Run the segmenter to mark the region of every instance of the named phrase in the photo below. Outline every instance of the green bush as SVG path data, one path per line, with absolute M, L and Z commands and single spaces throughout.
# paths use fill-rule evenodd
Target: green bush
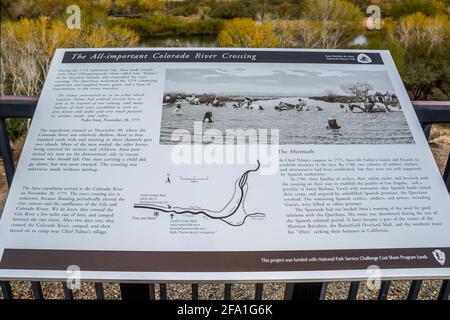
M 159 0 L 113 0 L 115 1 L 107 0 L 102 0 L 106 2 L 110 2 L 110 14 L 115 15 L 141 14 L 163 9 L 164 7 L 164 2 Z
M 110 21 L 110 24 L 128 28 L 134 31 L 142 37 L 169 36 L 181 36 L 204 35 L 217 35 L 220 31 L 222 27 L 222 21 L 217 19 L 209 19 L 193 20 L 181 19 L 177 17 L 164 15 L 156 12 L 155 14 L 149 15 L 141 19 L 117 18 Z
M 167 5 L 168 12 L 170 15 L 177 16 L 190 16 L 199 13 L 199 6 L 201 5 L 201 1 L 199 0 L 184 0 L 186 1 L 178 2 L 168 2 Z
M 27 129 L 28 121 L 27 119 L 23 119 L 15 118 L 13 119 L 7 119 L 6 121 L 7 125 L 7 129 L 10 140 L 14 142 L 15 141 L 26 133 Z
M 218 3 L 211 9 L 210 15 L 212 18 L 227 19 L 232 19 L 241 17 L 254 18 L 257 12 L 256 10 L 254 1 L 242 0 L 244 1 L 237 1 L 229 3 L 226 2 L 222 3 Z
M 388 16 L 395 18 L 398 18 L 420 12 L 427 16 L 434 16 L 440 14 L 445 14 L 446 5 L 442 1 L 436 0 L 398 0 L 400 1 L 391 2 L 386 4 L 385 7 Z
M 415 100 L 446 100 L 450 99 L 450 62 L 448 58 L 450 55 L 450 37 L 447 18 L 444 16 L 426 17 L 422 14 L 415 14 L 400 19 L 400 21 L 395 21 L 391 19 L 386 19 L 382 29 L 371 31 L 368 35 L 369 42 L 367 46 L 368 49 L 382 49 L 389 50 L 392 55 L 407 90 L 411 98 Z M 404 30 L 410 30 L 409 33 Z
M 430 46 L 425 43 L 413 46 L 406 50 L 403 59 L 405 67 L 402 73 L 402 79 L 411 94 L 412 98 L 416 100 L 448 100 L 450 97 L 449 86 L 450 88 L 450 62 L 448 58 L 450 54 L 449 49 L 444 47 L 435 47 L 430 50 Z

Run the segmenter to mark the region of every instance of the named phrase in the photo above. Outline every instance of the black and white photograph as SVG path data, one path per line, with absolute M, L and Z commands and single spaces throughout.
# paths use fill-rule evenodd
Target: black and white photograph
M 398 144 L 412 144 L 414 141 L 400 103 L 394 90 L 387 73 L 383 71 L 363 71 L 332 69 L 279 68 L 263 66 L 248 68 L 226 68 L 166 69 L 165 90 L 162 105 L 162 116 L 160 144 L 167 145 L 181 143 L 172 132 L 177 129 L 185 129 L 194 134 L 194 122 L 201 122 L 204 129 L 214 128 L 224 132 L 228 129 L 268 129 L 279 129 L 279 145 L 314 144 L 367 144 L 371 145 Z

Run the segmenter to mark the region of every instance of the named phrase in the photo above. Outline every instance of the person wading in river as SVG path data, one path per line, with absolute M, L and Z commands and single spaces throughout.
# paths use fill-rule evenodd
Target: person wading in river
M 208 121 L 210 123 L 212 123 L 213 122 L 212 117 L 212 112 L 206 112 L 203 119 L 203 122 Z

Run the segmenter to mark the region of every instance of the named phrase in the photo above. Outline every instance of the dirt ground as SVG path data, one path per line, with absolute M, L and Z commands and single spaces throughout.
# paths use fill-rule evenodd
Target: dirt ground
M 429 140 L 430 148 L 442 174 L 450 152 L 450 125 L 435 125 L 432 129 Z M 200 284 L 199 289 L 199 299 L 223 299 L 224 284 Z M 419 295 L 419 299 L 428 300 L 437 298 L 442 281 L 438 280 L 429 280 L 423 282 Z M 167 289 L 167 299 L 191 299 L 191 286 L 184 284 L 168 284 Z M 350 282 L 333 282 L 328 284 L 326 299 L 346 299 Z M 392 281 L 387 299 L 406 299 L 411 281 Z M 61 282 L 41 282 L 45 299 L 63 299 L 64 295 Z M 232 284 L 232 299 L 253 299 L 255 290 L 254 284 Z M 24 299 L 34 299 L 29 281 L 11 281 L 14 297 Z M 270 283 L 264 285 L 263 299 L 284 299 L 285 283 Z M 75 299 L 96 299 L 95 290 L 93 283 L 83 283 L 81 289 L 73 291 Z M 105 299 L 121 299 L 119 284 L 109 283 L 104 283 Z M 0 210 L 3 209 L 8 190 L 5 174 L 1 162 L 0 177 Z M 357 299 L 376 299 L 377 291 L 368 289 L 365 283 L 361 281 Z M 16 142 L 13 146 L 14 158 L 18 160 L 23 142 L 23 139 Z M 159 298 L 159 285 L 155 285 L 156 297 Z M 1 291 L 0 298 L 3 298 Z

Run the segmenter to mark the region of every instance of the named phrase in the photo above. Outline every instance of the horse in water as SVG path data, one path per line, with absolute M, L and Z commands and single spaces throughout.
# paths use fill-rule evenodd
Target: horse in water
M 225 107 L 225 102 L 221 100 L 217 97 L 215 97 L 215 99 L 211 102 L 207 102 L 206 105 L 212 104 L 211 105 L 214 107 Z
M 295 108 L 295 105 L 284 102 L 279 102 L 279 104 L 273 108 L 276 110 L 281 111 L 293 109 Z
M 249 102 L 245 108 L 245 109 L 252 110 L 264 110 L 264 109 L 261 105 L 253 103 L 251 103 Z
M 196 97 L 195 94 L 192 94 L 192 96 L 187 98 L 186 99 L 187 102 L 191 105 L 200 105 L 200 101 L 199 98 Z
M 205 114 L 202 122 L 209 121 L 207 122 L 211 123 L 213 122 L 212 117 L 212 112 L 206 112 Z
M 243 103 L 239 102 L 239 108 L 244 105 L 245 105 L 245 109 L 250 110 L 257 110 L 261 111 L 265 109 L 260 105 L 256 103 L 253 102 L 256 101 L 250 98 L 246 97 L 245 96 Z
M 300 98 L 299 98 L 297 104 L 293 104 L 285 102 L 279 102 L 279 104 L 273 108 L 276 110 L 281 111 L 289 110 L 304 111 L 308 111 L 310 110 L 308 106 L 307 105 L 306 101 Z

